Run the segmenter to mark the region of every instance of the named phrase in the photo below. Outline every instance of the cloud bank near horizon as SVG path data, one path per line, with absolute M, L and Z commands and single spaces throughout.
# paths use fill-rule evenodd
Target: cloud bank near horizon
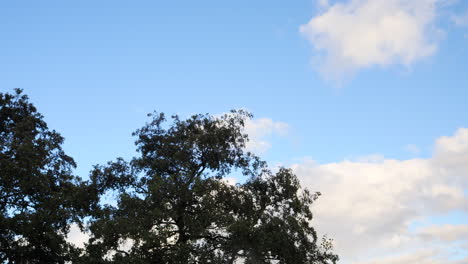
M 341 255 L 343 263 L 367 264 L 398 263 L 429 263 L 433 264 L 446 263 L 466 263 L 468 254 L 468 223 L 451 223 L 450 214 L 457 213 L 464 215 L 468 218 L 468 128 L 461 128 L 452 136 L 441 137 L 436 141 L 432 157 L 425 159 L 394 160 L 394 159 L 347 161 L 325 164 L 317 164 L 309 159 L 291 166 L 300 179 L 304 187 L 322 192 L 323 196 L 313 206 L 315 226 L 320 233 L 326 234 L 335 239 L 337 253 Z M 445 217 L 443 223 L 435 223 L 431 219 L 435 217 Z

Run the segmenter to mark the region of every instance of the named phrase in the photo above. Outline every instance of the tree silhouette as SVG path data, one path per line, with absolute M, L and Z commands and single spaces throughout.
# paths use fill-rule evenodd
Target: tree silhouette
M 281 263 L 290 264 L 335 263 L 339 258 L 331 252 L 331 243 L 326 238 L 319 243 L 315 229 L 311 226 L 312 214 L 309 207 L 320 195 L 301 188 L 298 180 L 290 169 L 282 168 L 272 172 L 265 162 L 245 149 L 248 138 L 244 131 L 245 122 L 253 116 L 244 110 L 232 111 L 221 116 L 195 115 L 185 120 L 173 115 L 169 125 L 164 114 L 152 114 L 150 122 L 135 132 L 138 155 L 129 161 L 119 158 L 105 165 L 95 165 L 86 183 L 72 173 L 76 165 L 73 159 L 65 154 L 61 146 L 64 140 L 56 131 L 49 130 L 43 118 L 18 88 L 14 94 L 0 93 L 0 263 L 130 263 L 143 264 L 150 263 L 173 264 L 200 263 Z M 67 242 L 66 237 L 73 222 L 90 233 L 90 239 L 83 250 Z M 237 184 L 229 184 L 226 178 L 235 175 L 244 180 Z M 116 197 L 116 202 L 105 201 L 108 193 Z
M 89 210 L 91 193 L 87 192 L 88 187 L 77 177 L 73 176 L 72 170 L 75 166 L 74 160 L 65 154 L 61 147 L 64 140 L 57 132 L 49 130 L 41 115 L 22 93 L 22 89 L 16 89 L 14 94 L 0 93 L 0 263 L 64 263 L 79 252 L 65 240 L 71 222 L 80 220 Z
M 328 247 L 317 246 L 317 234 L 310 224 L 312 217 L 310 205 L 320 194 L 301 189 L 298 180 L 291 170 L 282 168 L 274 174 L 267 168 L 265 162 L 244 149 L 249 138 L 243 132 L 245 121 L 252 116 L 244 111 L 233 111 L 222 116 L 196 115 L 184 120 L 172 115 L 172 123 L 167 126 L 164 114 L 152 114 L 152 121 L 134 133 L 137 138 L 136 144 L 139 155 L 128 162 L 121 158 L 104 166 L 96 166 L 91 175 L 92 181 L 101 188 L 101 192 L 112 190 L 117 197 L 117 205 L 106 204 L 96 210 L 90 227 L 92 238 L 81 261 L 91 263 L 284 263 L 335 263 L 339 258 L 330 252 Z M 223 179 L 235 171 L 243 174 L 247 179 L 244 183 L 235 185 L 229 184 Z

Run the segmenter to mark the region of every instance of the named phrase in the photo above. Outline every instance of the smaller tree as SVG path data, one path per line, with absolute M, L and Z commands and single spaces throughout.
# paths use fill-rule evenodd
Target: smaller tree
M 185 121 L 176 116 L 172 117 L 173 123 L 167 126 L 164 114 L 152 114 L 153 120 L 134 133 L 139 155 L 128 162 L 120 158 L 103 166 L 96 166 L 90 176 L 94 185 L 99 187 L 100 194 L 111 190 L 117 197 L 117 205 L 105 204 L 95 211 L 89 229 L 92 236 L 80 261 L 84 263 L 240 263 L 336 263 L 338 257 L 317 244 L 317 235 L 310 223 L 312 216 L 310 206 L 319 194 L 313 194 L 301 189 L 298 180 L 291 170 L 283 168 L 273 174 L 260 159 L 244 149 L 248 137 L 243 133 L 245 121 L 252 116 L 244 111 L 233 111 L 220 117 L 205 115 L 195 115 Z M 225 180 L 234 170 L 248 177 L 245 183 L 230 186 Z
M 78 251 L 65 240 L 71 221 L 77 221 L 86 214 L 91 203 L 91 187 L 87 186 L 77 177 L 71 173 L 76 164 L 71 157 L 65 154 L 61 146 L 64 140 L 57 132 L 49 130 L 43 117 L 29 101 L 27 96 L 22 94 L 22 90 L 16 89 L 14 94 L 0 93 L 0 263 L 64 263 L 72 258 Z

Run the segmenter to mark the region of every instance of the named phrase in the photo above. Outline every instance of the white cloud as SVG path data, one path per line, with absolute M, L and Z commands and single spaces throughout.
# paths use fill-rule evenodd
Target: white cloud
M 237 178 L 233 177 L 225 177 L 227 178 L 223 178 L 222 181 L 223 182 L 229 185 L 233 185 L 232 186 L 236 185 L 237 181 L 238 182 Z
M 288 124 L 281 122 L 276 122 L 271 119 L 267 118 L 262 118 L 258 119 L 248 120 L 245 125 L 245 131 L 249 136 L 249 141 L 247 145 L 248 150 L 258 154 L 266 152 L 271 146 L 271 144 L 268 140 L 269 136 L 276 135 L 285 136 L 288 132 Z
M 87 243 L 90 237 L 89 234 L 82 232 L 81 231 L 77 224 L 71 224 L 69 233 L 68 234 L 67 238 L 67 242 L 71 243 L 78 247 L 83 248 L 84 248 L 85 243 Z
M 252 119 L 245 119 L 244 131 L 248 136 L 249 141 L 247 142 L 246 147 L 247 150 L 256 154 L 261 154 L 265 152 L 271 148 L 271 142 L 272 137 L 277 136 L 281 136 L 283 137 L 287 135 L 289 131 L 289 124 L 282 122 L 274 121 L 270 118 L 256 118 Z M 213 116 L 216 117 L 220 117 L 224 115 L 231 115 L 231 113 L 222 113 Z M 249 111 L 244 109 L 242 110 Z
M 448 250 L 460 247 L 455 244 L 465 237 L 466 233 L 455 234 L 456 230 L 465 230 L 463 226 L 448 227 L 444 225 L 431 227 L 417 231 L 412 230 L 410 225 L 422 220 L 430 221 L 430 217 L 444 215 L 456 210 L 468 213 L 468 199 L 464 192 L 468 187 L 468 129 L 459 129 L 452 137 L 440 137 L 436 142 L 432 157 L 427 159 L 396 160 L 392 159 L 365 159 L 325 164 L 317 164 L 309 159 L 292 166 L 304 186 L 314 191 L 320 191 L 324 195 L 314 204 L 315 224 L 319 232 L 328 234 L 336 241 L 336 250 L 342 257 L 344 263 L 453 263 L 447 261 L 437 262 L 436 259 L 443 259 Z M 425 255 L 425 257 L 418 255 L 421 248 L 429 249 L 433 252 L 440 252 L 433 256 Z M 410 258 L 425 259 L 420 261 L 403 261 Z M 384 255 L 390 260 L 383 260 Z M 393 260 L 403 259 L 399 262 Z M 466 255 L 468 250 L 464 249 Z
M 300 27 L 300 31 L 311 43 L 316 51 L 322 54 L 319 65 L 321 73 L 328 79 L 339 81 L 344 77 L 351 75 L 358 70 L 375 66 L 386 66 L 394 64 L 408 66 L 419 60 L 434 54 L 437 48 L 435 38 L 440 31 L 433 25 L 436 17 L 436 5 L 439 0 L 349 0 L 330 5 L 322 12 Z

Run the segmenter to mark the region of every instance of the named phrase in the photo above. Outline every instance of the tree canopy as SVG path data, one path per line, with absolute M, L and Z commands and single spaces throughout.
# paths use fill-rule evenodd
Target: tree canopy
M 86 183 L 71 173 L 76 164 L 62 149 L 63 138 L 56 131 L 50 131 L 40 115 L 19 89 L 15 94 L 0 94 L 0 262 L 25 263 L 138 263 L 184 264 L 189 263 L 305 263 L 335 263 L 339 258 L 331 252 L 330 240 L 320 240 L 311 224 L 312 216 L 310 206 L 320 195 L 301 188 L 299 181 L 290 169 L 282 168 L 272 171 L 263 160 L 246 150 L 247 136 L 244 132 L 245 122 L 253 116 L 242 109 L 217 116 L 198 114 L 184 120 L 174 115 L 168 120 L 163 113 L 151 113 L 149 122 L 133 134 L 136 138 L 137 155 L 129 160 L 119 158 L 104 165 L 95 165 Z M 91 237 L 82 250 L 65 241 L 71 222 L 77 222 Z M 226 178 L 236 176 L 241 182 L 233 185 Z M 104 199 L 110 195 L 114 200 Z
M 64 139 L 55 131 L 49 130 L 41 115 L 32 104 L 28 102 L 28 97 L 22 94 L 22 90 L 16 89 L 14 94 L 0 93 L 0 263 L 64 263 L 69 260 L 77 249 L 65 241 L 71 222 L 81 220 L 92 200 L 86 200 L 90 195 L 84 193 L 86 186 L 80 179 L 72 174 L 72 169 L 76 166 L 74 160 L 69 156 L 65 154 L 61 146 Z

